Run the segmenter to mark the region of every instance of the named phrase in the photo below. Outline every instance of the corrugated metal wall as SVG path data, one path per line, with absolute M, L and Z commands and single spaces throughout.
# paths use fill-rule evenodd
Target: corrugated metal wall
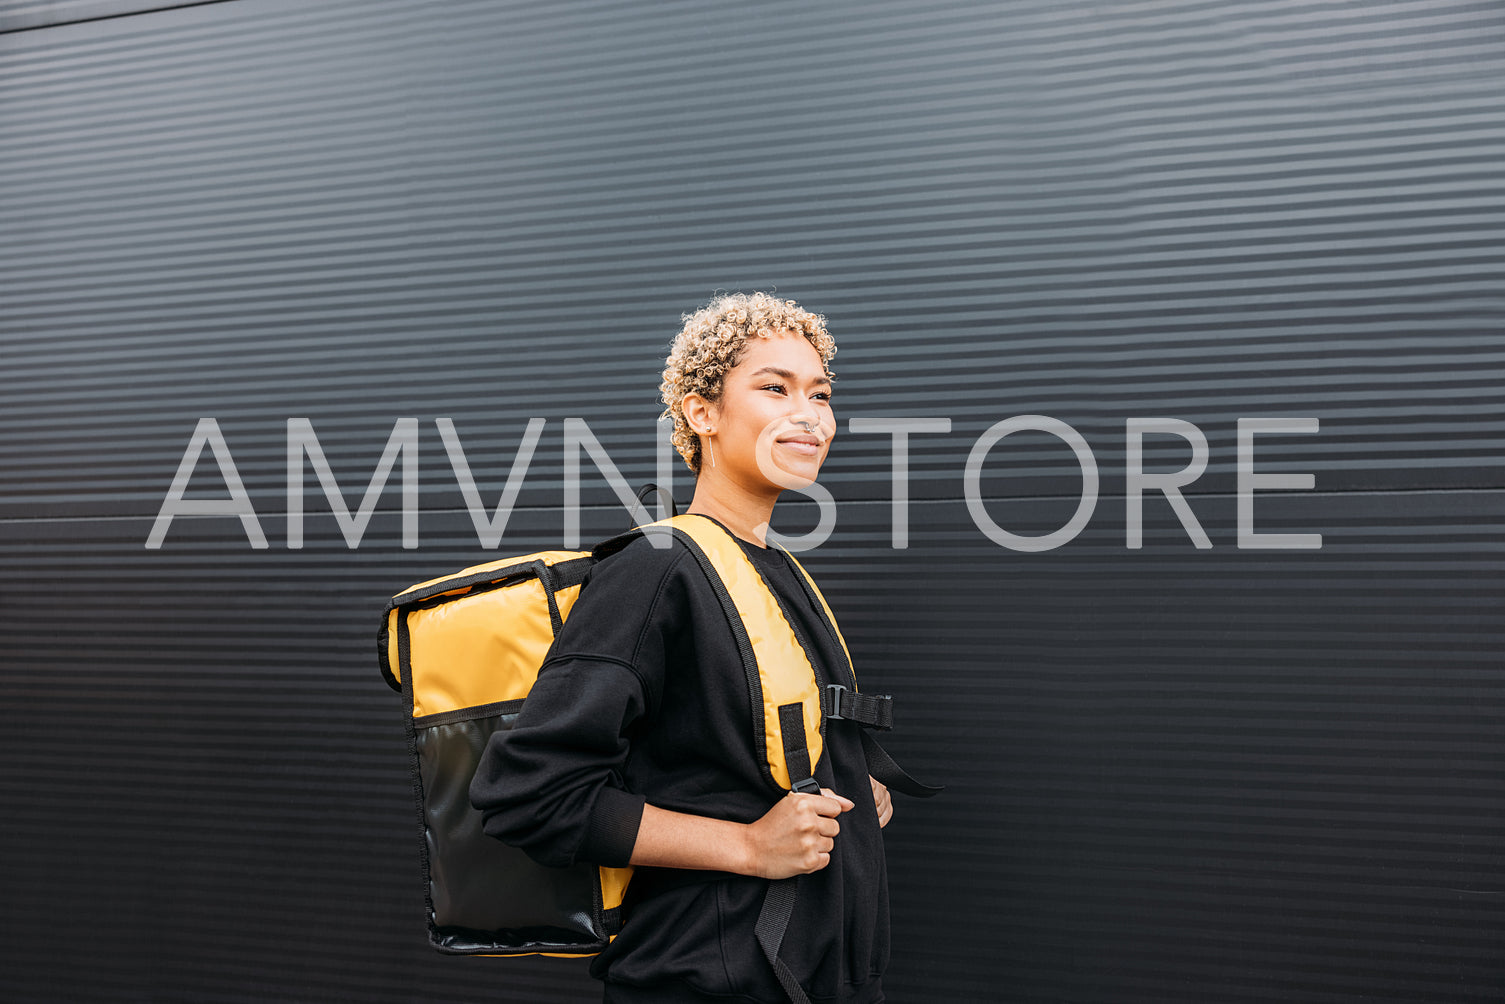
M 595 1000 L 600 993 L 573 961 L 444 959 L 426 950 L 397 702 L 377 678 L 372 645 L 380 600 L 410 581 L 484 558 L 433 420 L 452 417 L 490 506 L 530 417 L 549 421 L 501 549 L 520 552 L 562 543 L 563 419 L 583 416 L 630 482 L 654 479 L 657 368 L 680 313 L 723 289 L 774 287 L 827 314 L 838 340 L 838 418 L 949 417 L 950 432 L 913 438 L 909 548 L 890 547 L 890 438 L 842 429 L 822 480 L 840 501 L 837 533 L 807 558 L 837 609 L 865 680 L 901 700 L 895 750 L 950 790 L 932 803 L 903 802 L 889 832 L 897 952 L 887 981 L 893 1001 L 1466 1001 L 1505 994 L 1502 606 L 1505 304 L 1505 11 L 1496 3 L 748 4 L 233 2 L 157 10 L 129 2 L 0 5 L 0 472 L 0 570 L 5 998 L 19 1000 Z M 1054 416 L 1083 434 L 1101 470 L 1101 497 L 1084 532 L 1051 552 L 1006 551 L 979 531 L 963 497 L 968 453 L 994 422 L 1023 413 Z M 304 548 L 286 547 L 286 426 L 308 417 L 353 510 L 398 418 L 419 419 L 420 547 L 403 550 L 396 476 L 356 550 L 348 549 L 310 472 Z M 1151 416 L 1193 422 L 1209 440 L 1208 472 L 1184 492 L 1213 547 L 1196 549 L 1162 496 L 1146 497 L 1144 548 L 1125 546 L 1125 422 Z M 1060 440 L 1026 431 L 998 444 L 979 483 L 992 519 L 1016 533 L 1045 533 L 1072 516 L 1082 479 Z M 158 550 L 144 545 L 201 417 L 216 418 L 270 546 L 255 550 L 235 517 L 178 518 Z M 1323 535 L 1318 550 L 1239 549 L 1234 489 L 1239 418 L 1313 417 L 1317 432 L 1256 437 L 1258 471 L 1313 473 L 1314 490 L 1258 494 L 1256 529 Z M 627 524 L 604 480 L 588 476 L 587 541 Z M 1146 467 L 1173 472 L 1192 455 L 1184 441 L 1150 436 Z M 191 483 L 196 498 L 226 495 L 207 451 Z M 814 525 L 809 505 L 790 501 L 775 524 L 790 534 Z

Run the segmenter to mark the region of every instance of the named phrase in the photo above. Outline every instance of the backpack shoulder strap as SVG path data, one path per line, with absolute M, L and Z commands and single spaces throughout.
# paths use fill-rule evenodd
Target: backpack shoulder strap
M 753 738 L 765 778 L 780 789 L 819 790 L 811 775 L 823 752 L 821 694 L 812 662 L 757 569 L 729 533 L 712 520 L 695 514 L 682 514 L 656 523 L 667 526 L 686 546 L 707 577 L 720 600 L 741 654 L 755 716 L 760 708 L 762 720 L 752 723 Z

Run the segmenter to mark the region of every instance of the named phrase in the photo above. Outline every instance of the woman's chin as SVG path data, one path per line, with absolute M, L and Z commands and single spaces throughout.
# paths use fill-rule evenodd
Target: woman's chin
M 782 463 L 778 465 L 780 475 L 778 481 L 780 487 L 799 490 L 807 488 L 818 479 L 821 463 L 819 458 L 812 458 L 808 463 Z
M 784 443 L 773 443 L 759 445 L 757 463 L 766 481 L 780 488 L 802 490 L 815 483 L 825 459 L 826 450 L 811 451 L 799 445 Z

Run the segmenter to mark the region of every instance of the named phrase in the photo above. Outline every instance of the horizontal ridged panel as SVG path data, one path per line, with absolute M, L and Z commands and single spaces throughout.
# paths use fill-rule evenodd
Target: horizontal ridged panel
M 94 20 L 125 17 L 149 12 L 223 2 L 227 0 L 130 0 L 3 0 L 0 4 L 0 33 L 27 31 Z
M 0 331 L 7 381 L 0 409 L 0 609 L 5 613 L 0 785 L 10 809 L 0 848 L 17 867 L 3 916 L 9 993 L 23 1000 L 598 1000 L 582 962 L 443 959 L 422 946 L 417 857 L 397 703 L 375 671 L 375 620 L 385 596 L 414 581 L 485 558 L 433 420 L 453 417 L 487 506 L 496 504 L 528 418 L 549 420 L 500 551 L 560 546 L 564 419 L 583 416 L 630 484 L 654 479 L 658 368 L 680 314 L 716 290 L 774 286 L 831 318 L 838 418 L 949 417 L 952 431 L 912 440 L 908 550 L 891 548 L 890 440 L 841 428 L 823 479 L 840 503 L 836 533 L 804 558 L 837 611 L 867 688 L 897 695 L 895 753 L 949 790 L 931 803 L 902 800 L 888 838 L 896 939 L 886 986 L 893 1001 L 1490 1001 L 1505 983 L 1498 853 L 1505 817 L 1500 698 L 1505 232 L 1505 13 L 1490 3 L 788 4 L 326 4 L 240 0 L 122 17 L 130 4 L 0 5 L 0 42 Z M 1037 412 L 1081 431 L 1103 473 L 1092 521 L 1062 549 L 1030 555 L 991 544 L 962 501 L 968 452 L 996 420 Z M 397 419 L 419 419 L 420 548 L 402 550 L 395 479 L 354 551 L 310 486 L 302 551 L 286 549 L 286 420 L 311 419 L 349 505 L 357 502 Z M 1125 546 L 1125 421 L 1157 415 L 1194 422 L 1210 442 L 1208 471 L 1184 493 L 1214 547 L 1196 550 L 1158 492 L 1146 497 L 1144 548 Z M 1072 515 L 1081 482 L 1071 451 L 1044 433 L 1018 433 L 992 451 L 980 482 L 990 519 L 1018 534 L 1048 533 Z M 178 518 L 158 551 L 143 545 L 201 416 L 217 417 L 271 547 L 253 551 L 234 517 Z M 1259 438 L 1257 470 L 1314 473 L 1316 490 L 1258 496 L 1257 530 L 1323 534 L 1320 551 L 1238 549 L 1235 423 L 1265 415 L 1320 418 L 1320 432 Z M 622 530 L 628 518 L 587 460 L 583 539 Z M 1183 467 L 1189 449 L 1166 436 L 1147 441 L 1149 470 Z M 810 506 L 787 502 L 774 523 L 789 534 L 815 525 Z M 206 456 L 192 492 L 224 493 Z M 44 6 L 56 28 L 19 25 Z

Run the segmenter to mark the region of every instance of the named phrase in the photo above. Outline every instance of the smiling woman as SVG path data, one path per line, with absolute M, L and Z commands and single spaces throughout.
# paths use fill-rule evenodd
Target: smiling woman
M 594 565 L 511 730 L 492 736 L 469 791 L 487 832 L 554 866 L 584 862 L 635 869 L 621 906 L 621 929 L 591 965 L 608 1002 L 880 1002 L 889 952 L 888 884 L 881 831 L 894 812 L 887 787 L 868 771 L 912 794 L 931 794 L 898 770 L 863 729 L 888 727 L 888 700 L 858 691 L 853 669 L 831 609 L 788 551 L 767 541 L 769 519 L 781 491 L 814 483 L 835 435 L 829 362 L 836 349 L 822 318 L 790 301 L 758 293 L 726 295 L 685 318 L 665 365 L 661 388 L 679 452 L 698 477 L 693 502 L 684 516 L 700 517 L 729 555 L 716 566 L 756 597 L 728 612 L 725 593 L 698 563 L 705 557 L 678 537 L 668 550 L 639 537 Z M 744 674 L 742 648 L 785 630 L 791 649 Z M 765 670 L 778 671 L 809 695 L 788 704 L 761 682 Z

